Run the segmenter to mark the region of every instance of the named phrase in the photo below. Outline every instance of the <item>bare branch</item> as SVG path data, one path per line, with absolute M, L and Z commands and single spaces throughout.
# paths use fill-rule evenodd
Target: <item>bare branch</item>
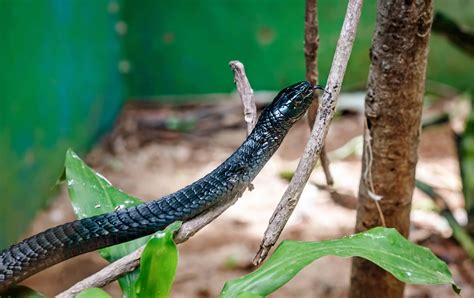
M 257 113 L 253 91 L 251 87 L 245 72 L 244 65 L 239 61 L 230 61 L 229 65 L 234 73 L 234 80 L 241 99 L 244 110 L 244 119 L 247 125 L 247 130 L 248 136 L 255 126 L 257 121 Z
M 102 287 L 116 280 L 122 276 L 136 269 L 140 263 L 140 259 L 144 249 L 144 245 L 142 247 L 122 258 L 110 264 L 101 270 L 74 285 L 65 291 L 56 296 L 60 298 L 68 298 L 77 296 L 79 293 L 89 288 L 98 287 Z M 235 77 L 234 79 L 244 107 L 244 116 L 247 127 L 248 135 L 253 129 L 257 121 L 256 104 L 250 84 L 245 74 L 244 68 L 243 64 L 238 61 L 232 61 L 229 63 L 234 73 Z M 210 223 L 236 202 L 241 196 L 243 192 L 237 194 L 233 199 L 212 207 L 202 214 L 184 223 L 174 237 L 174 241 L 179 244 L 184 242 Z
M 77 283 L 65 291 L 57 295 L 56 297 L 61 298 L 66 298 L 75 297 L 81 292 L 89 288 L 102 287 L 114 281 L 129 272 L 131 272 L 136 269 L 139 265 L 141 255 L 144 249 L 144 245 L 142 247 L 128 255 L 112 263 L 96 273 Z
M 322 97 L 322 103 L 319 107 L 317 118 L 307 145 L 293 177 L 279 204 L 271 218 L 260 247 L 260 249 L 254 259 L 255 264 L 261 263 L 277 240 L 297 204 L 303 189 L 320 154 L 329 128 L 329 125 L 334 115 L 338 96 L 355 37 L 361 11 L 363 0 L 349 0 L 346 15 L 338 42 L 332 65 L 328 78 L 326 90 Z
M 326 184 L 329 186 L 333 186 L 334 184 L 334 180 L 330 171 L 330 166 L 329 168 L 330 163 L 325 146 L 323 146 L 321 150 L 320 157 L 321 166 L 325 175 L 326 179 Z
M 318 20 L 317 17 L 317 0 L 306 0 L 305 21 L 304 35 L 305 35 L 304 51 L 306 66 L 306 79 L 313 85 L 317 83 L 318 77 L 317 53 L 319 46 Z
M 306 0 L 305 21 L 305 27 L 304 32 L 305 38 L 304 51 L 306 66 L 306 80 L 315 85 L 318 83 L 318 72 L 317 53 L 319 46 L 318 21 L 317 14 L 317 0 Z M 333 185 L 334 181 L 329 168 L 329 160 L 325 148 L 323 147 L 320 154 L 321 165 L 323 169 L 326 178 L 326 182 L 329 186 Z M 308 110 L 308 123 L 311 131 L 313 128 L 316 117 L 319 104 L 319 94 L 315 92 L 314 95 L 313 100 Z

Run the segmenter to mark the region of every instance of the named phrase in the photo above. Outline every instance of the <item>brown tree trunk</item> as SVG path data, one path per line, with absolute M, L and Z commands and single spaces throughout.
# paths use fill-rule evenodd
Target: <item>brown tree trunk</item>
M 382 224 L 381 216 L 372 197 L 383 196 L 379 203 L 387 227 L 394 227 L 404 236 L 408 236 L 411 201 L 414 187 L 415 168 L 417 161 L 417 149 L 419 141 L 421 112 L 424 90 L 428 48 L 433 9 L 431 0 L 395 0 L 389 1 L 379 0 L 376 27 L 370 54 L 371 64 L 368 82 L 368 89 L 365 101 L 366 131 L 364 137 L 364 151 L 357 212 L 356 232 L 360 232 Z M 354 298 L 359 297 L 403 297 L 404 285 L 391 275 L 370 262 L 359 258 L 354 258 L 352 267 L 350 296 Z

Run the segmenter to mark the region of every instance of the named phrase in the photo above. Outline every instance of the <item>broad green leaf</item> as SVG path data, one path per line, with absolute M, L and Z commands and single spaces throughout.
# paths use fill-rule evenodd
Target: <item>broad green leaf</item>
M 66 178 L 70 199 L 75 213 L 78 218 L 88 217 L 114 211 L 118 208 L 125 208 L 137 205 L 143 203 L 139 199 L 129 195 L 116 188 L 100 174 L 94 171 L 83 162 L 72 149 L 66 152 L 65 165 Z M 99 250 L 101 256 L 110 262 L 113 262 L 134 251 L 145 244 L 150 236 Z M 138 269 L 119 279 L 119 283 L 124 291 L 124 295 L 128 297 L 133 295 L 133 286 L 138 276 Z
M 181 222 L 175 222 L 167 227 L 164 231 L 155 233 L 151 239 L 147 243 L 141 258 L 140 265 L 140 274 L 135 286 L 135 291 L 136 297 L 144 297 L 157 298 L 168 297 L 175 277 L 178 260 L 178 251 L 173 238 L 174 233 L 181 227 Z
M 344 257 L 358 256 L 370 260 L 390 273 L 403 282 L 414 284 L 445 284 L 450 283 L 454 285 L 451 275 L 446 264 L 435 256 L 429 249 L 416 245 L 407 240 L 394 229 L 378 227 L 367 231 L 335 240 L 316 242 L 284 241 L 267 261 L 257 270 L 247 275 L 227 282 L 221 293 L 221 297 L 237 297 L 241 293 L 248 292 L 263 296 L 270 294 L 292 279 L 298 272 L 311 263 L 321 257 L 329 255 Z
M 8 291 L 4 293 L 3 292 L 3 296 L 1 294 L 0 297 L 9 297 L 26 298 L 43 298 L 44 296 L 43 294 L 39 293 L 32 289 L 28 287 L 22 285 L 18 285 L 8 289 Z
M 79 298 L 109 298 L 113 297 L 103 290 L 99 288 L 90 288 L 86 290 L 79 293 L 76 297 Z

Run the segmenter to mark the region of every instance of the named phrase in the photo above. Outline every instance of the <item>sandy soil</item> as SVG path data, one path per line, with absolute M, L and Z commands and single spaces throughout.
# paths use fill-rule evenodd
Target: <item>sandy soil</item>
M 180 261 L 172 297 L 217 297 L 225 281 L 245 274 L 253 270 L 251 263 L 269 219 L 288 183 L 278 176 L 283 171 L 294 170 L 308 135 L 306 123 L 301 122 L 294 127 L 277 153 L 265 167 L 254 182 L 255 190 L 245 193 L 238 203 L 217 220 L 180 247 Z M 199 130 L 183 134 L 165 132 L 156 134 L 156 130 L 140 130 L 135 124 L 131 134 L 124 124 L 141 110 L 128 107 L 117 129 L 107 141 L 97 147 L 89 154 L 87 161 L 115 185 L 127 192 L 146 200 L 154 199 L 174 191 L 201 177 L 219 164 L 241 143 L 245 136 L 245 128 L 241 125 L 230 125 L 223 129 L 209 129 L 200 135 Z M 324 177 L 321 170 L 316 168 L 281 239 L 316 240 L 331 239 L 351 234 L 355 223 L 355 211 L 350 203 L 344 207 L 332 200 L 327 191 L 319 189 L 315 184 L 324 184 Z M 461 187 L 455 149 L 449 128 L 445 125 L 428 129 L 423 133 L 420 148 L 420 158 L 417 173 L 418 178 L 437 186 L 457 215 L 462 219 L 462 206 Z M 455 279 L 463 289 L 464 297 L 474 297 L 474 287 L 468 283 L 474 280 L 473 267 L 462 251 L 450 241 L 442 238 L 450 234 L 446 222 L 435 213 L 428 210 L 432 202 L 419 191 L 415 191 L 412 216 L 413 222 L 411 238 L 432 248 L 442 257 L 448 260 Z M 345 297 L 348 293 L 350 269 L 350 259 L 324 257 L 305 269 L 293 280 L 270 297 Z M 54 295 L 101 268 L 106 264 L 96 253 L 90 253 L 57 265 L 29 279 L 24 283 L 50 296 Z M 335 187 L 339 192 L 354 196 L 357 192 L 360 174 L 359 157 L 352 155 L 345 158 L 332 160 L 331 168 L 335 181 Z M 328 151 L 333 151 L 362 133 L 362 118 L 355 113 L 334 119 L 327 143 Z M 36 233 L 74 218 L 65 190 L 45 211 L 38 216 L 27 235 Z M 454 296 L 449 286 L 407 286 L 406 297 L 447 297 Z M 170 109 L 155 110 L 147 108 L 141 112 L 151 117 L 168 113 Z M 116 297 L 120 297 L 120 292 L 116 283 L 105 288 Z M 228 114 L 239 120 L 240 114 L 237 109 Z

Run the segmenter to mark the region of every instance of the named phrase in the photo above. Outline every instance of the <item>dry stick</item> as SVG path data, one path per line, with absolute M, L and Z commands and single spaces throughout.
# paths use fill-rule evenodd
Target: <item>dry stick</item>
M 247 125 L 247 134 L 249 135 L 255 126 L 257 119 L 256 115 L 257 113 L 253 91 L 247 78 L 245 72 L 244 65 L 239 61 L 230 61 L 229 65 L 234 73 L 234 80 L 241 99 L 244 110 L 244 119 Z
M 317 16 L 317 0 L 306 0 L 305 21 L 305 27 L 304 31 L 305 39 L 304 50 L 306 66 L 306 80 L 315 85 L 317 84 L 318 80 L 317 53 L 319 46 L 318 21 Z M 327 186 L 333 186 L 334 181 L 329 168 L 329 160 L 324 146 L 321 151 L 320 158 L 321 163 L 326 179 Z M 308 110 L 308 123 L 311 131 L 312 130 L 315 122 L 319 103 L 319 94 L 315 92 L 314 94 L 313 101 Z
M 138 249 L 126 256 L 110 264 L 96 273 L 77 283 L 70 288 L 56 296 L 62 298 L 74 297 L 86 289 L 96 287 L 102 287 L 116 280 L 127 273 L 136 269 L 139 265 L 144 246 Z M 230 61 L 231 68 L 234 72 L 234 80 L 237 86 L 239 93 L 244 90 L 246 94 L 240 94 L 244 108 L 244 113 L 248 134 L 252 131 L 255 126 L 257 118 L 255 101 L 251 87 L 245 73 L 243 64 L 237 61 Z M 243 192 L 238 194 L 233 199 L 222 203 L 209 209 L 204 213 L 184 223 L 174 237 L 175 243 L 181 243 L 186 241 L 200 230 L 206 226 L 215 219 L 236 202 Z
M 359 20 L 363 1 L 361 0 L 349 0 L 346 14 L 338 42 L 331 69 L 328 78 L 326 90 L 322 97 L 322 103 L 319 108 L 316 122 L 295 173 L 289 185 L 271 218 L 260 247 L 260 249 L 254 259 L 254 264 L 259 264 L 264 260 L 272 246 L 275 244 L 288 220 L 298 201 L 305 185 L 314 167 L 323 147 L 325 138 L 328 131 L 330 122 L 334 115 L 336 105 L 341 86 L 354 41 Z

